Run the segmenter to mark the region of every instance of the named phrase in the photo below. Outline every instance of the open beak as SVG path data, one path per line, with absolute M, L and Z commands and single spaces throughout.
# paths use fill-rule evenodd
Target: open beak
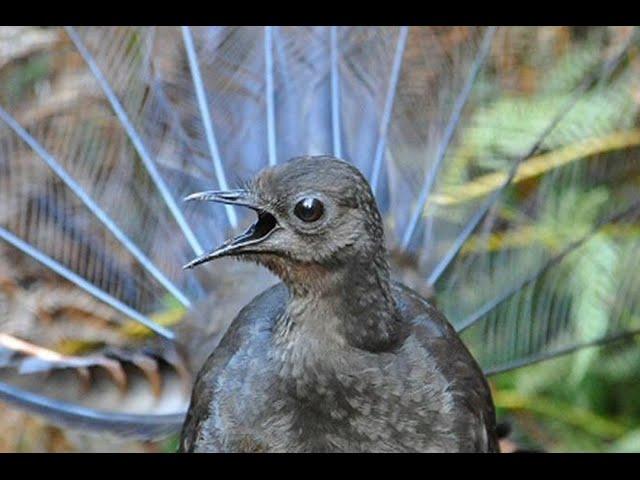
M 258 213 L 258 220 L 243 233 L 229 240 L 211 252 L 196 258 L 182 267 L 188 269 L 217 258 L 244 253 L 257 253 L 259 245 L 279 226 L 274 216 L 261 208 L 259 204 L 254 198 L 250 191 L 239 189 L 227 191 L 206 191 L 192 194 L 184 198 L 185 201 L 197 200 L 202 201 L 209 201 L 233 205 L 243 206 L 252 209 Z

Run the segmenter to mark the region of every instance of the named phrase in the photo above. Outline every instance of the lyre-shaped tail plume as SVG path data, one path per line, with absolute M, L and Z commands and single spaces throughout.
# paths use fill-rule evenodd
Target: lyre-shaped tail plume
M 179 199 L 195 191 L 232 188 L 263 168 L 299 155 L 332 154 L 354 163 L 369 179 L 385 218 L 388 242 L 398 274 L 420 279 L 412 287 L 431 292 L 489 374 L 638 332 L 637 227 L 640 198 L 634 185 L 640 166 L 635 159 L 640 140 L 638 122 L 638 34 L 631 28 L 593 28 L 586 34 L 538 35 L 535 27 L 266 27 L 68 27 L 61 45 L 50 46 L 60 57 L 45 78 L 51 95 L 26 94 L 0 100 L 0 201 L 6 206 L 0 216 L 0 236 L 19 260 L 11 263 L 13 278 L 39 269 L 33 258 L 109 305 L 109 325 L 128 317 L 182 343 L 193 322 L 208 353 L 227 324 L 208 332 L 211 315 L 228 317 L 268 280 L 242 281 L 228 287 L 240 274 L 219 270 L 219 285 L 204 271 L 186 275 L 179 266 L 219 243 L 244 222 L 246 212 L 211 204 L 184 205 Z M 105 428 L 112 422 L 116 431 L 163 431 L 178 427 L 182 413 L 141 415 L 92 411 L 2 383 L 0 395 L 37 412 L 86 427 Z M 121 358 L 149 347 L 129 340 L 123 332 L 144 339 L 145 333 L 126 325 L 104 343 L 120 342 Z M 17 291 L 24 278 L 4 285 L 0 275 L 0 287 Z M 188 351 L 196 368 L 203 354 Z

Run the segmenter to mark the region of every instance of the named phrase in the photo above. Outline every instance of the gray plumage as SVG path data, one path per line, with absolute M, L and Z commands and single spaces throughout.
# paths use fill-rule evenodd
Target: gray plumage
M 302 157 L 264 171 L 243 191 L 197 193 L 194 198 L 248 206 L 259 212 L 259 221 L 246 232 L 188 266 L 226 255 L 261 263 L 281 278 L 282 282 L 261 294 L 240 312 L 198 375 L 181 438 L 181 452 L 219 451 L 302 452 L 346 451 L 351 452 L 443 451 L 496 452 L 495 415 L 489 388 L 482 372 L 444 316 L 411 289 L 390 280 L 381 217 L 366 179 L 351 164 L 329 157 Z M 298 218 L 296 207 L 304 199 L 322 204 L 320 217 L 311 221 Z

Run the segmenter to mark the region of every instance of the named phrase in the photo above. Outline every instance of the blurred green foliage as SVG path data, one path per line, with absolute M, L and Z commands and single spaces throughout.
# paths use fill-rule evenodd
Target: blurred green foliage
M 553 451 L 640 451 L 640 383 L 637 376 L 640 371 L 640 343 L 637 339 L 612 344 L 606 347 L 588 349 L 578 353 L 496 376 L 493 380 L 499 418 L 510 420 L 514 428 L 513 437 L 522 446 Z
M 492 377 L 499 420 L 506 419 L 513 425 L 512 437 L 520 446 L 553 451 L 640 451 L 640 341 L 636 337 L 597 348 L 588 348 L 569 355 Z M 472 129 L 459 146 L 457 153 L 464 159 L 472 154 L 489 172 L 497 167 L 494 163 L 523 154 L 529 146 L 517 133 L 543 129 L 566 98 L 557 87 L 568 84 L 576 85 L 593 66 L 590 60 L 598 43 L 586 41 L 566 53 L 547 74 L 536 95 L 524 99 L 517 96 L 501 97 L 477 113 L 473 123 L 492 127 Z M 587 342 L 606 333 L 613 319 L 611 301 L 630 279 L 624 268 L 625 261 L 634 253 L 627 241 L 630 232 L 611 229 L 599 233 L 572 255 L 557 274 L 562 281 L 547 282 L 559 294 L 571 299 L 573 306 L 571 316 L 579 340 Z M 545 141 L 543 151 L 552 151 L 584 140 L 637 126 L 637 109 L 629 95 L 632 70 L 627 70 L 623 76 L 611 71 L 607 88 L 595 88 L 585 94 Z M 605 185 L 583 189 L 575 188 L 552 193 L 539 210 L 534 230 L 528 232 L 528 241 L 542 243 L 553 250 L 554 239 L 578 237 L 593 228 L 603 204 L 613 196 L 618 195 L 622 185 Z M 572 166 L 575 172 L 588 178 L 586 167 Z M 484 132 L 510 132 L 506 135 L 487 136 Z M 515 195 L 512 200 L 515 206 L 519 199 Z M 630 234 L 637 239 L 638 229 Z M 586 163 L 588 158 L 575 161 Z

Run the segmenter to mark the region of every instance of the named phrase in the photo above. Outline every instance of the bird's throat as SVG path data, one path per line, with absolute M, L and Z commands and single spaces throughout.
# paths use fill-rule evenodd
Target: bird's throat
M 371 351 L 386 351 L 395 348 L 401 336 L 401 323 L 391 291 L 388 265 L 383 253 L 373 258 L 347 264 L 338 267 L 326 268 L 318 266 L 309 268 L 307 272 L 296 272 L 296 276 L 308 275 L 305 281 L 287 282 L 290 295 L 286 310 L 277 327 L 279 337 L 285 342 L 294 342 L 301 338 L 310 339 L 320 344 L 327 343 L 334 344 L 338 343 L 347 344 L 360 349 Z

